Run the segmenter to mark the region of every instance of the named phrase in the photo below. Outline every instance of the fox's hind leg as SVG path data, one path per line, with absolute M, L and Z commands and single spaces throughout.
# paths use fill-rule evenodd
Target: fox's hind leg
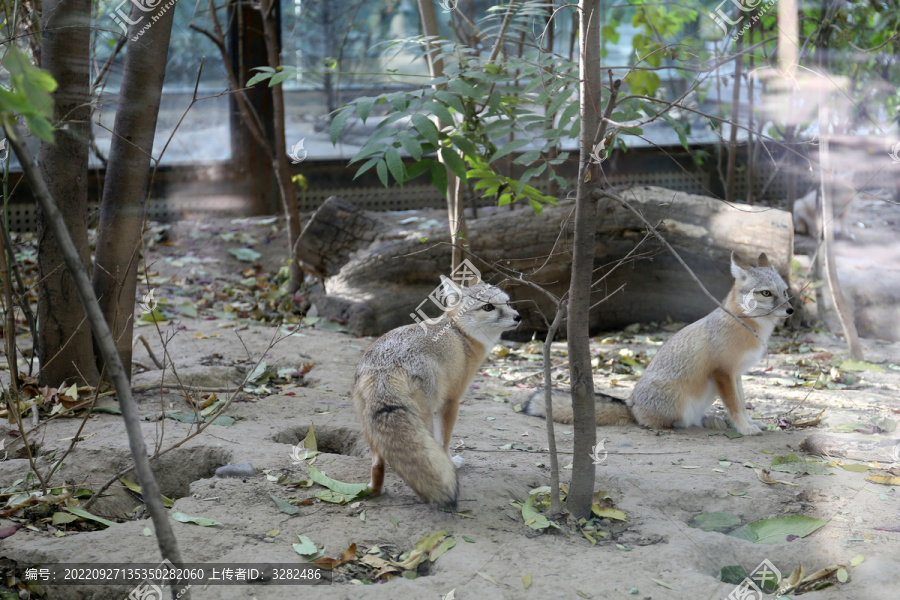
M 385 470 L 385 460 L 372 449 L 372 463 L 371 480 L 368 486 L 373 496 L 379 495 L 382 493 Z

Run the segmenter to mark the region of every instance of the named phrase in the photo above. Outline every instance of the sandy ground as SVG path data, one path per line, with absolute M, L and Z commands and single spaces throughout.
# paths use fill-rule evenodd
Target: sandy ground
M 570 521 L 560 520 L 560 530 L 547 533 L 530 529 L 512 500 L 525 501 L 531 489 L 549 484 L 546 423 L 514 411 L 517 385 L 534 385 L 539 368 L 533 345 L 493 353 L 463 400 L 452 444 L 466 462 L 460 471 L 462 516 L 451 516 L 424 505 L 395 473 L 388 469 L 385 496 L 342 506 L 318 501 L 299 505 L 296 515 L 281 513 L 270 494 L 285 500 L 312 498 L 323 488 L 285 487 L 309 477 L 306 463 L 294 461 L 295 448 L 313 423 L 320 453 L 313 465 L 334 479 L 355 483 L 368 482 L 369 460 L 349 398 L 356 361 L 373 340 L 308 326 L 270 346 L 282 329 L 228 318 L 202 309 L 198 317 L 175 316 L 160 328 L 182 383 L 197 388 L 233 387 L 263 357 L 272 371 L 316 363 L 302 379 L 275 379 L 253 393 L 241 393 L 227 413 L 238 420 L 231 426 L 214 426 L 154 462 L 163 493 L 176 501 L 171 510 L 220 522 L 210 527 L 172 521 L 184 559 L 194 563 L 304 563 L 292 546 L 302 534 L 336 558 L 348 547 L 410 550 L 423 536 L 446 529 L 458 543 L 412 578 L 367 585 L 351 581 L 360 572 L 341 566 L 332 587 L 218 586 L 191 589 L 193 598 L 439 599 L 510 598 L 585 598 L 724 599 L 736 586 L 715 579 L 722 566 L 742 565 L 749 573 L 766 558 L 785 576 L 801 564 L 808 573 L 833 565 L 845 565 L 850 579 L 808 596 L 824 600 L 872 600 L 898 598 L 900 502 L 894 487 L 868 482 L 869 473 L 827 467 L 827 474 L 769 473 L 783 483 L 765 484 L 752 467 L 770 467 L 773 457 L 800 452 L 801 441 L 812 432 L 879 441 L 898 437 L 891 427 L 900 413 L 900 343 L 864 340 L 866 359 L 885 370 L 856 372 L 836 370 L 848 356 L 841 342 L 827 332 L 778 330 L 768 354 L 744 381 L 751 412 L 774 428 L 760 436 L 730 439 L 724 432 L 699 429 L 659 432 L 632 426 L 598 428 L 609 455 L 596 468 L 595 490 L 605 492 L 627 521 L 598 520 L 597 527 L 607 535 L 592 545 Z M 159 554 L 148 521 L 130 514 L 142 501 L 117 483 L 90 510 L 119 524 L 92 532 L 42 522 L 0 541 L 0 566 L 13 560 L 19 569 L 53 563 L 157 563 Z M 127 439 L 119 416 L 99 413 L 90 417 L 53 483 L 97 489 L 130 462 Z M 190 433 L 192 425 L 159 417 L 160 409 L 185 414 L 190 411 L 169 370 L 160 389 L 162 375 L 139 344 L 134 359 L 151 367 L 133 376 L 147 445 L 167 448 Z M 625 398 L 640 369 L 623 368 L 622 356 L 643 364 L 671 331 L 638 330 L 593 338 L 597 388 Z M 729 512 L 743 524 L 772 517 L 804 515 L 828 521 L 808 537 L 766 546 L 688 525 L 698 514 Z M 206 286 L 214 304 L 220 276 L 248 267 L 219 250 L 219 240 L 205 246 L 205 254 L 222 257 L 218 265 L 187 262 L 162 264 L 162 256 L 178 254 L 161 246 L 149 254 L 162 279 L 179 272 L 178 290 L 159 287 L 174 305 L 196 295 L 189 285 Z M 43 467 L 69 445 L 81 419 L 54 419 L 29 436 Z M 10 458 L 0 463 L 0 488 L 24 477 L 29 468 L 22 445 L 3 422 L 0 431 Z M 47 598 L 124 598 L 132 588 L 124 586 L 47 587 Z M 218 466 L 250 461 L 257 474 L 241 479 L 215 477 Z M 555 425 L 562 466 L 571 461 L 572 427 Z M 565 344 L 554 344 L 555 378 L 566 380 Z M 825 410 L 817 426 L 790 430 L 774 429 L 780 419 L 803 423 Z M 159 357 L 163 344 L 154 326 L 138 328 Z M 801 385 L 813 373 L 834 381 L 831 389 L 814 389 Z M 876 457 L 885 468 L 900 456 Z M 241 298 L 232 297 L 233 311 L 242 311 Z M 116 407 L 115 401 L 105 397 L 100 405 Z M 14 521 L 0 517 L 0 529 Z M 858 554 L 864 562 L 849 567 Z

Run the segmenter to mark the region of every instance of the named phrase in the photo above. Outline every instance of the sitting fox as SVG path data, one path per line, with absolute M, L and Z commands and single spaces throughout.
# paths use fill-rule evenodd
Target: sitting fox
M 631 398 L 626 401 L 603 394 L 597 394 L 596 425 L 619 425 L 634 421 L 651 428 L 714 427 L 713 419 L 706 413 L 718 394 L 726 407 L 732 424 L 739 433 L 746 435 L 760 434 L 762 424 L 747 417 L 741 378 L 765 353 L 767 341 L 780 320 L 792 314 L 785 282 L 770 265 L 764 253 L 759 255 L 756 267 L 746 264 L 732 253 L 730 270 L 736 281 L 724 303 L 725 307 L 740 318 L 740 322 L 720 308 L 676 333 L 659 350 L 635 385 Z M 570 393 L 553 390 L 552 397 L 554 421 L 572 424 L 573 416 Z M 530 395 L 523 410 L 527 415 L 544 416 L 545 399 L 543 389 Z M 743 326 L 742 322 L 748 324 L 755 334 Z
M 509 304 L 509 297 L 499 288 L 480 282 L 463 289 L 442 275 L 443 294 L 449 308 L 440 318 L 394 329 L 377 340 L 363 356 L 357 368 L 352 398 L 364 435 L 372 451 L 371 491 L 375 496 L 382 492 L 386 462 L 426 501 L 445 509 L 455 508 L 458 495 L 457 467 L 462 465 L 461 457 L 449 457 L 449 446 L 460 400 L 489 352 L 504 331 L 517 327 L 522 318 Z M 433 435 L 433 421 L 440 419 L 440 444 Z

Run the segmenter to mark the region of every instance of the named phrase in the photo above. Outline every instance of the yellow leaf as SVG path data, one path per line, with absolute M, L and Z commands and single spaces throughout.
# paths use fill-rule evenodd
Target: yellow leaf
M 844 583 L 848 580 L 848 574 L 845 568 L 839 568 L 837 571 L 836 575 L 839 582 Z
M 78 390 L 76 384 L 72 384 L 64 393 L 65 396 L 70 396 L 73 400 L 77 400 L 78 396 Z
M 317 444 L 315 435 L 314 430 L 314 426 L 312 422 L 311 423 L 308 432 L 302 443 L 303 448 L 314 451 L 317 451 Z
M 603 507 L 596 505 L 592 505 L 591 509 L 593 514 L 599 517 L 607 518 L 622 521 L 626 521 L 627 517 L 624 512 L 615 509 Z
M 525 576 L 524 574 L 523 580 L 524 588 L 527 589 L 531 586 L 532 582 L 532 577 L 530 574 L 526 574 Z
M 862 554 L 858 554 L 852 558 L 849 562 L 850 566 L 856 566 L 860 564 L 865 560 L 865 556 Z
M 893 486 L 900 486 L 900 477 L 895 476 L 881 475 L 874 475 L 867 478 L 865 480 L 878 484 Z

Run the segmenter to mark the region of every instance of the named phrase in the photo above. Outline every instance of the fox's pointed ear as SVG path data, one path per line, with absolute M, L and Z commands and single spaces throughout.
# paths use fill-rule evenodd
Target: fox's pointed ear
M 767 267 L 771 268 L 771 265 L 765 253 L 761 253 L 758 258 L 757 265 L 757 266 L 762 267 Z
M 731 258 L 731 273 L 736 280 L 742 280 L 746 275 L 746 269 L 750 267 L 738 256 L 732 251 Z

